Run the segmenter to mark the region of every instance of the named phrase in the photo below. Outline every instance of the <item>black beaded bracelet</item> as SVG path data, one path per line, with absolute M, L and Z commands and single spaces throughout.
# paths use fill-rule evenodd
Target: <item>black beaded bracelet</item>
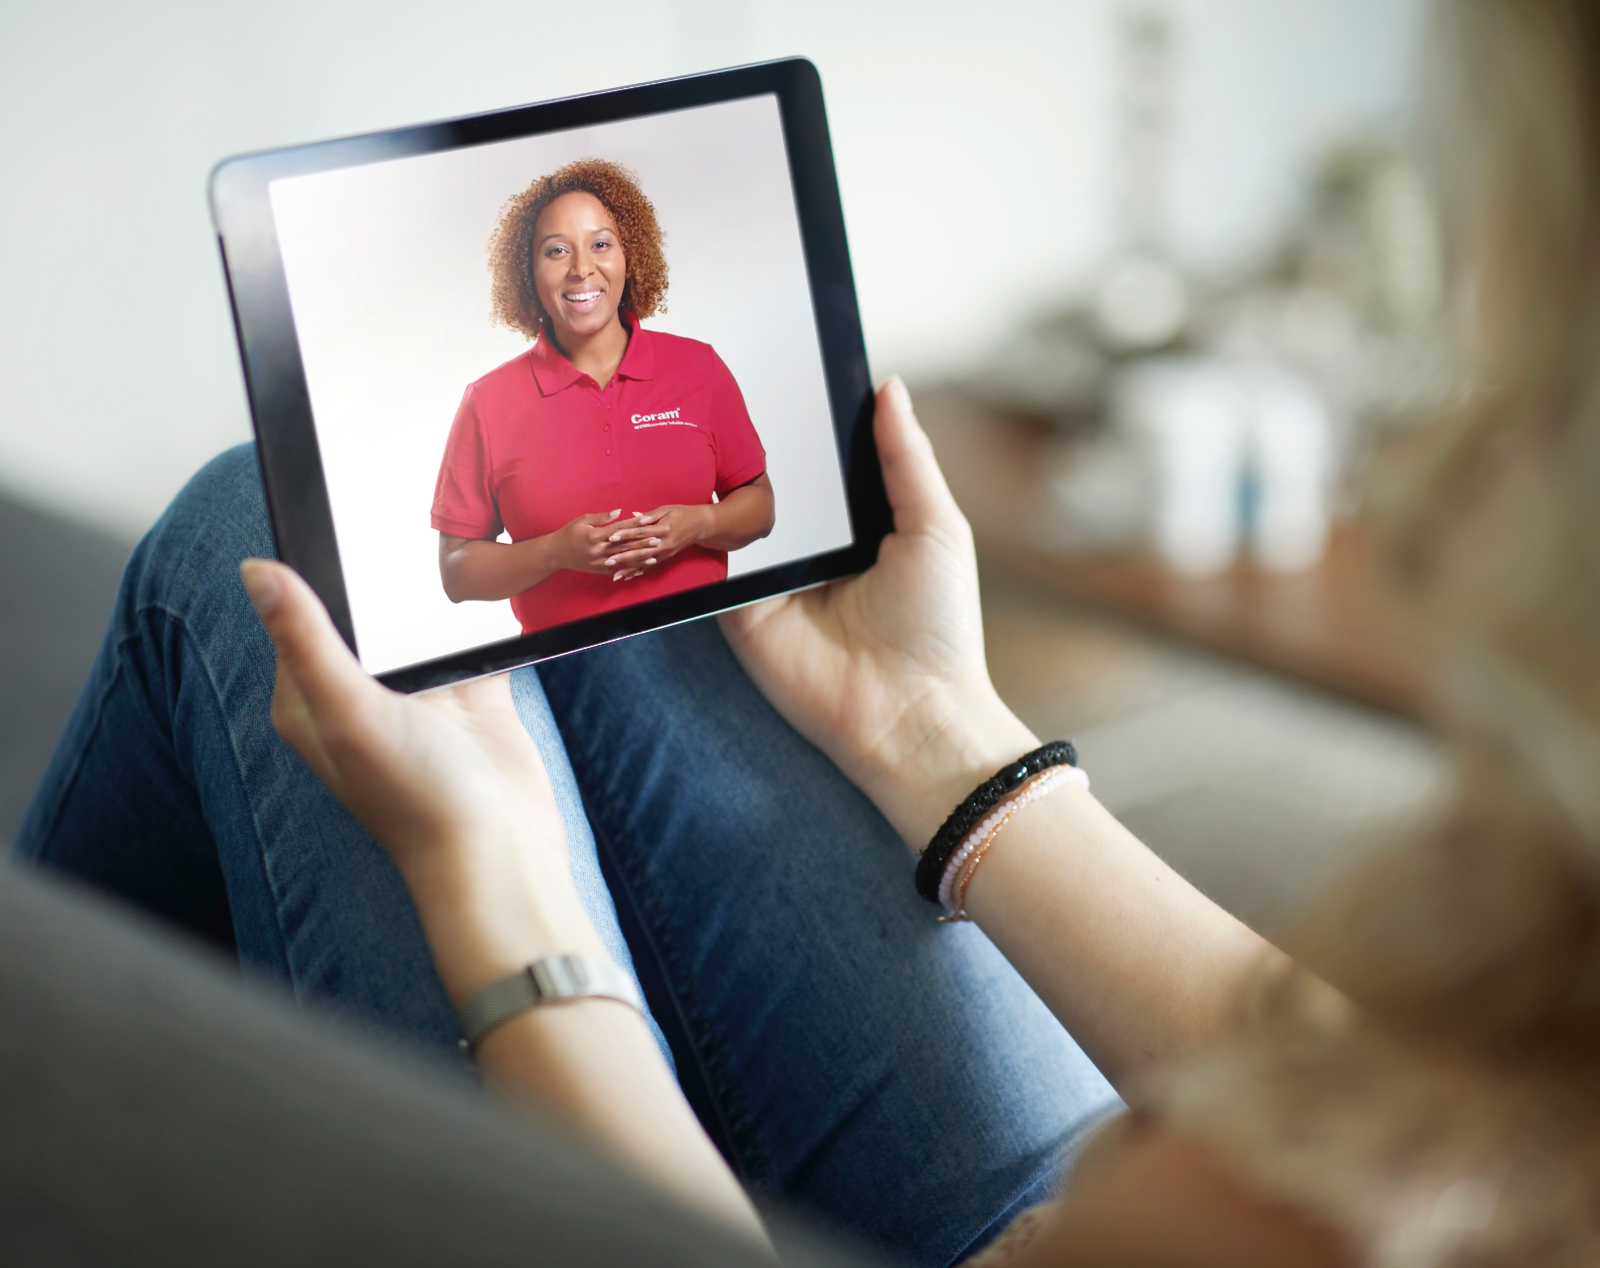
M 915 877 L 917 891 L 926 900 L 939 904 L 939 887 L 949 860 L 961 843 L 989 810 L 1033 776 L 1045 770 L 1062 765 L 1077 766 L 1077 754 L 1074 746 L 1068 741 L 1055 741 L 1038 748 L 1003 768 L 982 784 L 957 807 L 934 836 L 918 862 Z

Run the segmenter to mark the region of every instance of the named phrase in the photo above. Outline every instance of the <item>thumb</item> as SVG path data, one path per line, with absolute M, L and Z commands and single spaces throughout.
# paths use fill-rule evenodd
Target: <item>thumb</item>
M 367 676 L 338 633 L 319 599 L 304 580 L 289 567 L 272 560 L 248 559 L 241 564 L 241 578 L 263 624 L 276 649 L 280 678 L 287 678 L 302 699 L 314 731 L 321 736 L 370 704 L 377 685 Z
M 961 515 L 942 475 L 929 440 L 915 416 L 908 391 L 899 376 L 892 376 L 877 390 L 874 423 L 874 434 L 888 498 L 893 512 L 897 531 L 918 533 L 939 522 Z

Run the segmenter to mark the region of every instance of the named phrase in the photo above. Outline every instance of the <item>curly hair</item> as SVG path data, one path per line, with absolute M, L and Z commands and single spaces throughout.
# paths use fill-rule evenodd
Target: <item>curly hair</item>
M 533 244 L 538 217 L 552 201 L 568 193 L 585 192 L 599 200 L 616 223 L 628 270 L 619 309 L 636 318 L 647 318 L 665 309 L 668 275 L 662 235 L 653 206 L 640 187 L 634 173 L 617 164 L 594 157 L 571 162 L 538 179 L 506 202 L 488 246 L 493 319 L 536 340 L 548 318 L 540 302 L 534 279 Z

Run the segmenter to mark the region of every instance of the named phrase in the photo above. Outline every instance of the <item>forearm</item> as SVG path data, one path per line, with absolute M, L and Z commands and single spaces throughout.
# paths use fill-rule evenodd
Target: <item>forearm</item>
M 703 547 L 723 551 L 736 551 L 770 534 L 775 521 L 774 497 L 766 477 L 762 476 L 758 481 L 737 488 L 708 508 L 710 515 L 709 529 L 699 542 Z
M 691 1111 L 642 1018 L 626 1006 L 605 1000 L 588 1000 L 533 1009 L 495 1029 L 479 1047 L 480 1066 L 498 1087 L 560 1116 L 620 1162 L 688 1206 L 764 1242 L 766 1234 L 752 1205 Z
M 1054 1012 L 1096 1064 L 1120 1088 L 1142 1066 L 1180 1056 L 1222 1037 L 1241 1021 L 1241 999 L 1261 973 L 1287 963 L 1282 954 L 1194 888 L 1126 830 L 1086 790 L 1067 784 L 1008 823 L 972 879 L 965 909 Z
M 1000 700 L 987 673 L 972 535 L 937 468 L 930 442 L 915 422 L 903 385 L 891 380 L 878 394 L 873 426 L 895 529 L 880 542 L 875 565 L 854 578 L 725 614 L 719 620 L 743 666 L 774 706 L 869 796 L 907 843 L 921 850 L 957 804 L 997 771 L 1038 745 L 1038 740 Z M 1239 988 L 1261 964 L 1284 963 L 1274 950 L 1176 876 L 1080 790 L 1064 787 L 1022 811 L 1003 828 L 967 891 L 966 907 L 1109 1077 L 1124 1082 L 1141 1064 L 1194 1047 L 1227 1030 L 1238 1015 Z
M 448 597 L 454 602 L 469 600 L 496 601 L 510 598 L 538 584 L 560 570 L 554 546 L 556 534 L 552 534 L 515 543 L 446 537 L 441 540 L 440 557 L 441 580 Z
M 477 1059 L 487 1078 L 505 1093 L 557 1115 L 628 1168 L 691 1207 L 760 1239 L 766 1238 L 755 1211 L 687 1105 L 644 1020 L 626 1005 L 594 998 L 530 1009 L 493 1029 L 478 1046 Z M 443 983 L 457 1008 L 486 984 L 545 956 L 574 953 L 603 959 L 607 954 L 568 877 L 532 876 L 483 886 L 418 877 L 419 910 Z
M 1191 1050 L 1225 1033 L 1238 1019 L 1241 994 L 1258 973 L 1288 962 L 1280 953 L 1185 881 L 1122 826 L 1086 791 L 1069 784 L 1025 809 L 1004 827 L 971 881 L 965 908 L 1112 1082 L 1121 1086 L 1140 1066 Z M 958 707 L 934 705 L 901 722 L 894 758 L 860 764 L 860 783 L 914 848 L 923 848 L 951 810 L 984 780 L 1039 742 L 997 699 L 981 700 L 976 691 Z
M 278 733 L 386 848 L 411 894 L 442 983 L 457 1009 L 484 987 L 545 957 L 571 953 L 601 959 L 608 954 L 576 891 L 565 846 L 563 817 L 537 747 L 524 725 L 505 675 L 458 684 L 420 698 L 388 691 L 363 672 L 308 585 L 284 564 L 247 559 L 240 575 L 279 653 L 271 719 Z M 755 1237 L 762 1236 L 754 1212 L 688 1109 L 642 1018 L 622 1003 L 587 998 L 535 1009 L 482 1036 L 478 1056 L 492 1081 L 560 1115 L 660 1188 Z

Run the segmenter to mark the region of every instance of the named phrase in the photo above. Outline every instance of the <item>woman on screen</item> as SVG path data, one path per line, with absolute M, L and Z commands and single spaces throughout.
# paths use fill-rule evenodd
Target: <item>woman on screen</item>
M 726 579 L 729 554 L 771 533 L 775 505 L 764 452 L 734 378 L 710 345 L 641 327 L 663 304 L 669 275 L 654 209 L 629 171 L 611 162 L 584 158 L 539 178 L 507 203 L 489 246 L 495 318 L 533 339 L 533 347 L 467 387 L 449 435 L 432 506 L 432 525 L 440 533 L 440 578 L 451 601 L 510 599 L 524 634 Z

